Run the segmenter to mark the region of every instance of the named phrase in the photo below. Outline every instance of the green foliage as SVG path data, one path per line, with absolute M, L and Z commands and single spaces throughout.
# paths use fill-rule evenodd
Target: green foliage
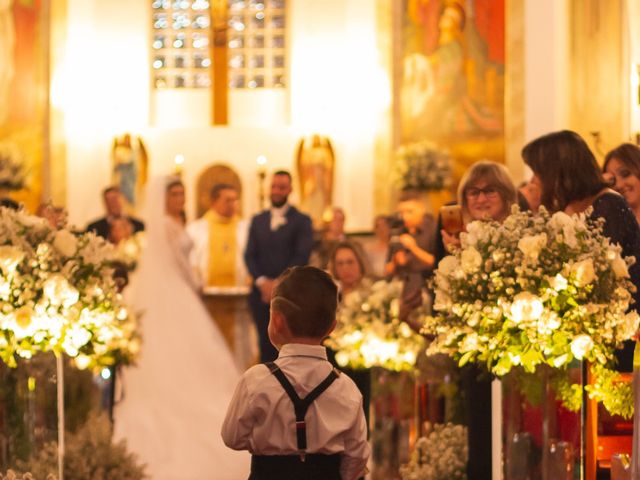
M 111 437 L 111 425 L 106 415 L 92 414 L 84 425 L 76 433 L 68 435 L 66 439 L 65 470 L 65 480 L 140 480 L 147 479 L 144 466 L 139 464 L 134 454 L 128 452 L 124 441 L 113 443 Z M 53 472 L 57 472 L 57 445 L 54 441 L 38 452 L 27 462 L 20 462 L 15 470 L 22 472 L 29 472 L 37 479 L 43 479 Z
M 621 381 L 619 372 L 612 370 L 600 365 L 594 365 L 591 370 L 595 377 L 595 383 L 585 387 L 591 398 L 603 403 L 608 412 L 614 415 L 618 415 L 626 419 L 630 419 L 634 413 L 634 407 L 633 386 L 632 382 L 627 382 Z

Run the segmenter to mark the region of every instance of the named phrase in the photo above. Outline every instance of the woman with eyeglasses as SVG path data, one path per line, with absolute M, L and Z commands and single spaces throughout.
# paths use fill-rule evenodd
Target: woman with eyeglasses
M 609 184 L 605 179 L 593 154 L 583 139 L 573 131 L 564 130 L 545 135 L 534 140 L 525 146 L 522 151 L 522 159 L 531 168 L 541 185 L 541 203 L 551 212 L 563 211 L 568 214 L 579 214 L 592 207 L 591 218 L 603 218 L 605 222 L 603 232 L 611 241 L 622 246 L 622 257 L 633 256 L 640 260 L 640 228 L 635 216 L 623 196 L 609 188 Z M 629 340 L 622 351 L 618 352 L 618 370 L 627 372 L 632 370 L 633 351 L 634 343 Z M 629 268 L 630 278 L 636 287 L 636 292 L 632 293 L 635 302 L 632 308 L 637 309 L 640 305 L 640 263 L 637 262 Z
M 511 207 L 517 200 L 517 192 L 509 173 L 503 165 L 490 161 L 478 161 L 467 170 L 459 183 L 458 192 L 458 203 L 461 207 L 464 225 L 477 220 L 483 221 L 487 220 L 502 221 L 510 214 Z M 459 236 L 442 229 L 440 233 L 444 245 L 448 251 L 460 245 Z
M 512 206 L 517 200 L 516 188 L 507 170 L 503 165 L 490 161 L 477 161 L 465 172 L 459 184 L 457 198 L 462 212 L 463 230 L 465 225 L 473 221 L 503 221 L 509 214 Z M 484 367 L 469 364 L 460 369 L 461 385 L 464 397 L 464 404 L 467 415 L 469 458 L 467 468 L 467 476 L 471 479 L 491 478 L 492 472 L 491 449 L 491 377 Z M 437 260 L 446 255 L 445 249 L 451 251 L 460 246 L 459 233 L 446 232 L 447 222 L 444 221 L 445 228 L 441 229 L 442 243 Z

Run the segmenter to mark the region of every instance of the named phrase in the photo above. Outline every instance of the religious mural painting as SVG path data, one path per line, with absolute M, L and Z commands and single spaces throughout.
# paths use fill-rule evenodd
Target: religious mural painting
M 395 61 L 401 83 L 396 93 L 399 104 L 399 126 L 398 137 L 402 146 L 429 141 L 438 148 L 448 151 L 454 160 L 454 176 L 457 180 L 471 162 L 481 159 L 504 161 L 505 11 L 505 0 L 403 0 L 401 36 L 401 55 Z
M 46 148 L 46 127 L 48 92 L 47 67 L 48 57 L 48 20 L 42 0 L 0 0 L 0 194 L 6 196 L 8 190 L 13 190 L 11 197 L 33 211 L 40 200 L 42 189 L 42 166 Z

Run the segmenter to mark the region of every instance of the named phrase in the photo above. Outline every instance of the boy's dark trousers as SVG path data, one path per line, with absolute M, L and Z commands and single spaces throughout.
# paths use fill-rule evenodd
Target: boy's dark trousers
M 340 465 L 340 454 L 331 455 L 313 454 L 306 454 L 304 463 L 301 459 L 300 455 L 285 455 L 281 456 L 275 455 L 256 455 L 252 456 L 250 480 L 341 480 L 339 469 Z

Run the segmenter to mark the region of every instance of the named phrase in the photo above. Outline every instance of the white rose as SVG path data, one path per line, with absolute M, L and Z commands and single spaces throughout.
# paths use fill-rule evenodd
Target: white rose
M 62 275 L 54 274 L 44 283 L 43 288 L 44 294 L 52 305 L 56 306 L 58 305 L 62 305 L 67 308 L 77 302 L 79 298 L 79 292 L 72 286 L 69 283 Z
M 18 265 L 24 259 L 25 253 L 19 248 L 14 246 L 6 245 L 4 246 L 0 246 L 0 267 L 5 275 L 7 275 L 14 272 Z
M 562 231 L 565 227 L 574 228 L 575 226 L 575 222 L 573 218 L 567 214 L 561 211 L 560 211 L 553 214 L 549 222 L 550 226 L 557 231 Z
M 578 335 L 571 343 L 571 350 L 574 356 L 579 360 L 583 359 L 586 354 L 593 348 L 594 343 L 590 336 L 586 335 Z
M 539 319 L 545 309 L 542 300 L 537 296 L 528 292 L 522 292 L 515 296 L 513 301 L 509 309 L 511 320 L 518 324 L 523 321 L 530 321 Z
M 466 225 L 466 232 L 461 235 L 461 240 L 465 246 L 475 246 L 478 241 L 486 241 L 488 237 L 488 225 L 486 222 L 478 221 L 473 221 Z
M 569 247 L 573 248 L 577 247 L 578 243 L 578 242 L 575 230 L 573 226 L 565 226 L 563 229 L 564 243 L 568 245 Z
M 455 272 L 460 266 L 456 257 L 451 255 L 447 255 L 440 262 L 438 266 L 438 272 L 448 276 Z
M 549 281 L 550 285 L 554 290 L 560 292 L 558 291 L 564 290 L 568 287 L 568 282 L 566 278 L 560 274 L 557 274 L 554 278 Z
M 473 273 L 477 272 L 480 268 L 483 262 L 482 257 L 478 251 L 473 247 L 469 247 L 462 251 L 460 260 L 462 268 L 466 273 Z
M 34 215 L 30 215 L 22 212 L 18 212 L 17 217 L 18 221 L 23 225 L 27 227 L 42 227 L 46 226 L 46 220 L 43 218 Z
M 614 273 L 617 278 L 628 278 L 630 277 L 627 265 L 625 261 L 617 253 L 611 262 L 611 266 Z
M 533 261 L 537 261 L 541 250 L 547 243 L 547 235 L 544 233 L 540 233 L 542 234 L 531 236 L 526 236 L 522 238 L 518 241 L 518 249 L 523 252 L 527 259 Z
M 554 312 L 545 312 L 540 318 L 538 322 L 538 332 L 543 335 L 551 334 L 553 330 L 555 330 L 560 327 L 561 322 L 559 316 Z
M 59 230 L 56 234 L 53 242 L 53 246 L 63 255 L 67 257 L 71 257 L 76 253 L 77 249 L 77 244 L 78 242 L 76 236 L 67 230 Z
M 579 287 L 583 287 L 590 284 L 594 281 L 596 277 L 593 262 L 590 258 L 586 260 L 583 260 L 574 264 L 571 269 L 571 272 L 575 279 L 576 285 Z

